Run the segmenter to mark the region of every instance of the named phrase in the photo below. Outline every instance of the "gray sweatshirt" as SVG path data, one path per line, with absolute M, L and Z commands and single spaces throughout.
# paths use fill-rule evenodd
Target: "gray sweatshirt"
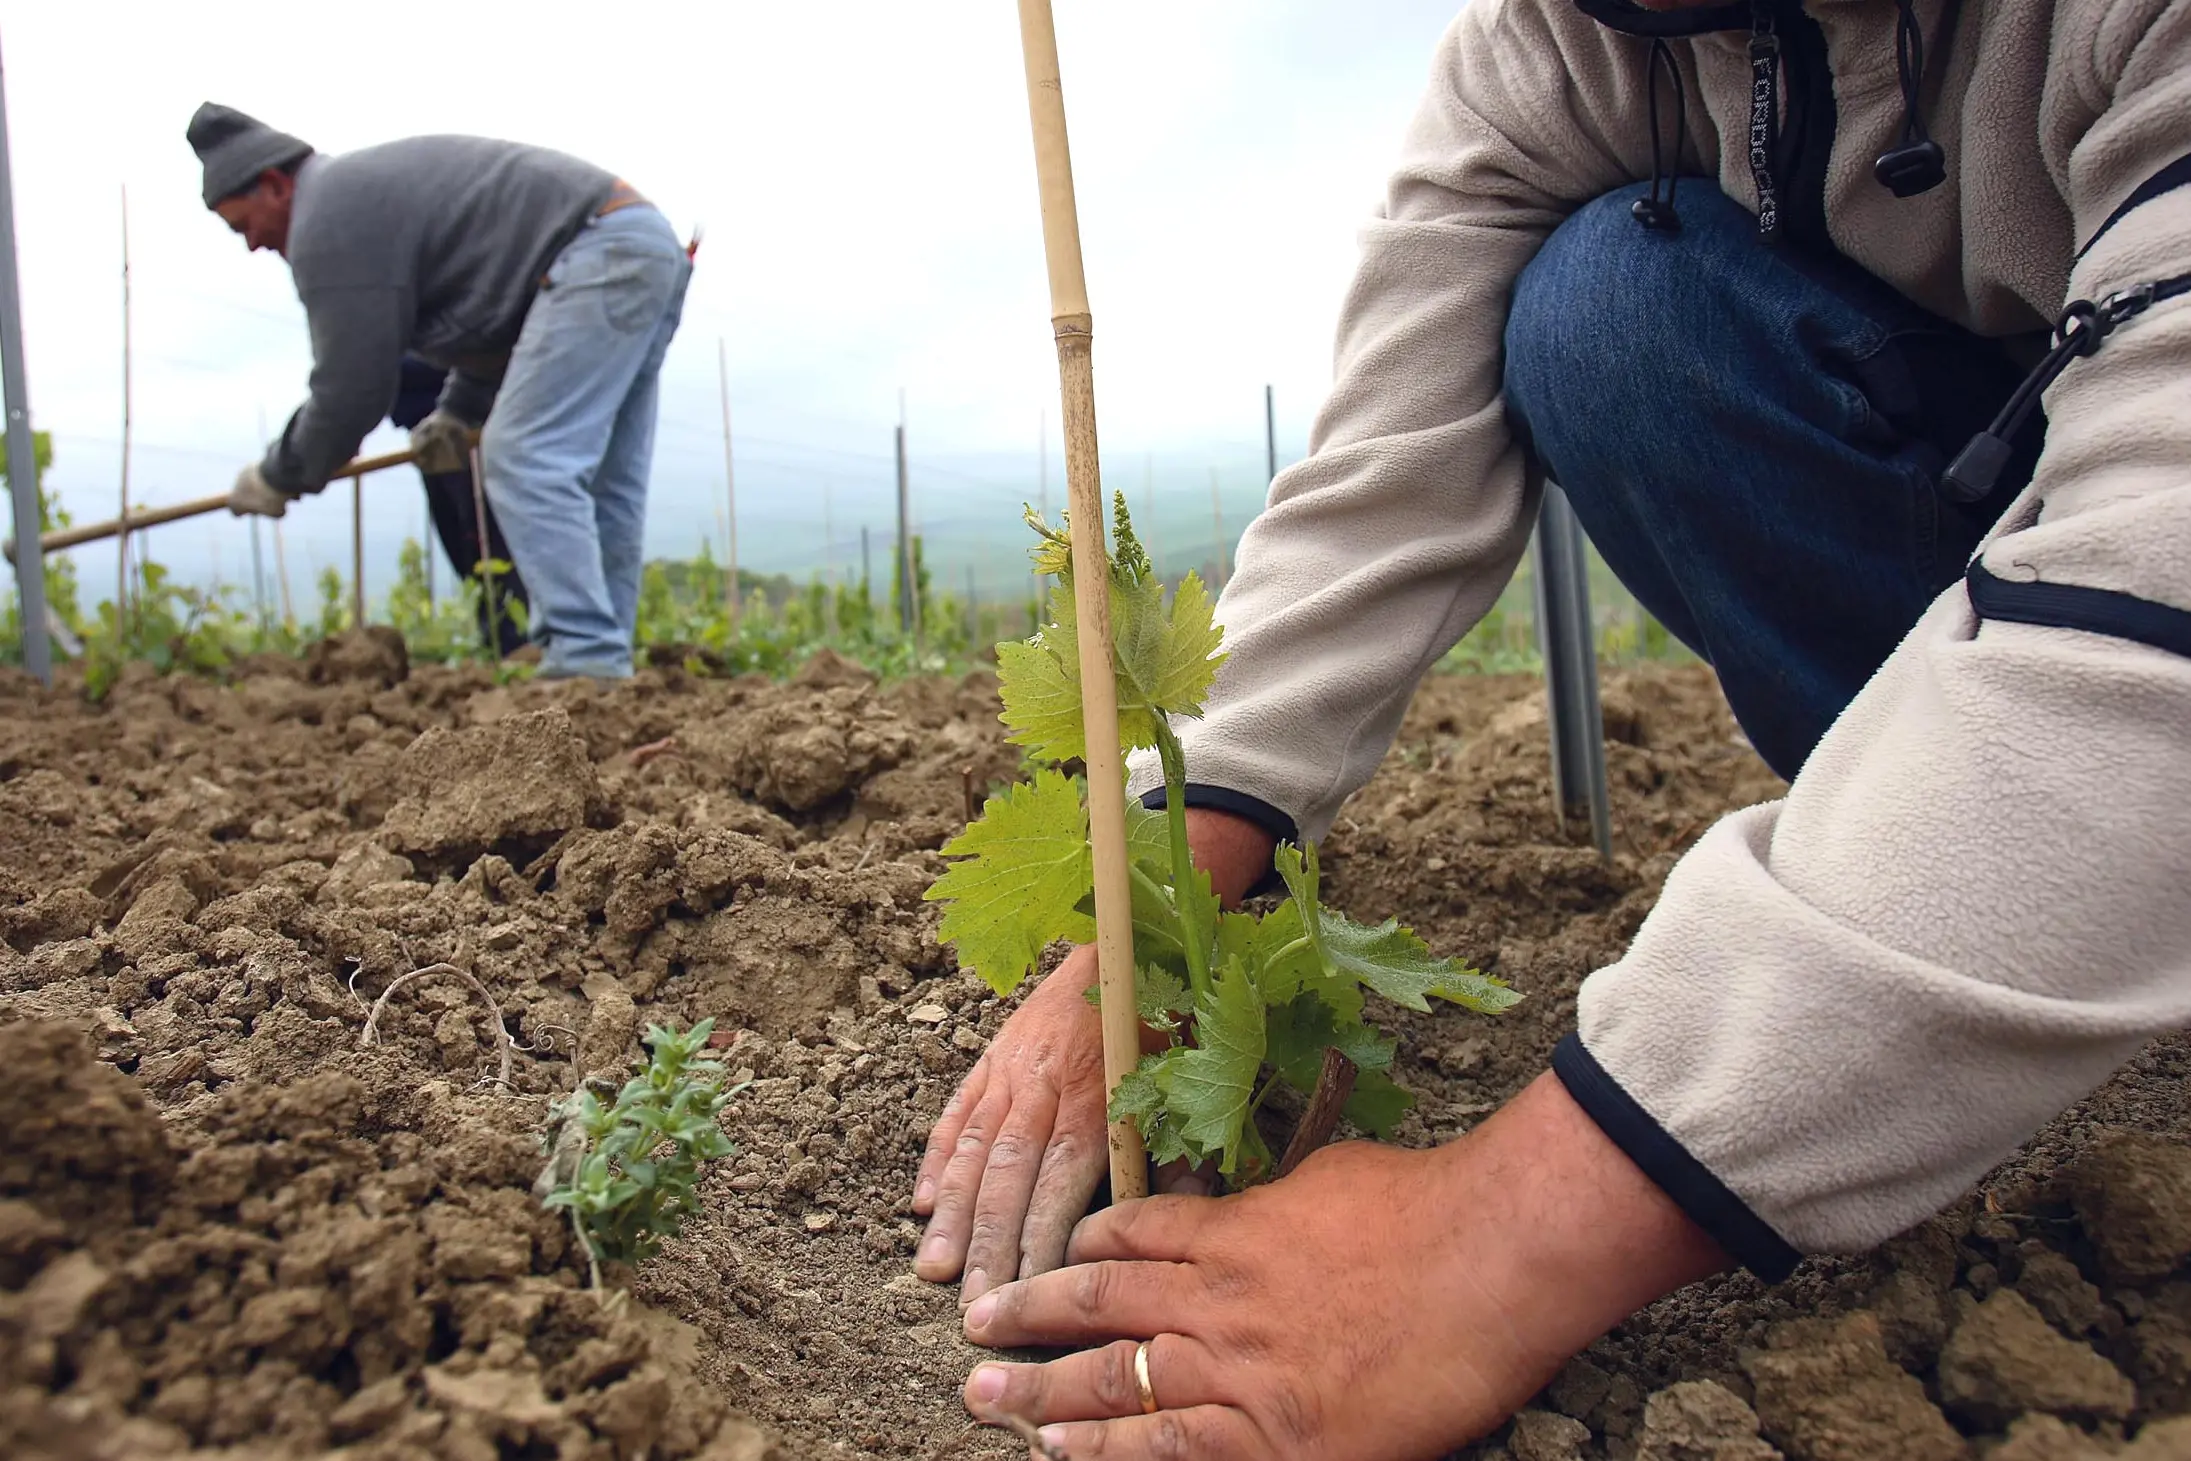
M 336 156 L 313 156 L 300 169 L 287 253 L 298 294 L 306 312 L 315 357 L 309 396 L 270 448 L 260 469 L 270 485 L 290 495 L 318 491 L 387 414 L 397 394 L 401 358 L 408 351 L 451 369 L 440 405 L 474 425 L 484 421 L 535 291 L 550 262 L 607 199 L 617 179 L 599 167 L 553 150 L 485 138 L 424 135 Z

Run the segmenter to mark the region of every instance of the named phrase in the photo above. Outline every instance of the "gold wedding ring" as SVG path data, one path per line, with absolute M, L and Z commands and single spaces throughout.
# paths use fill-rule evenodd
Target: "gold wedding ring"
M 1152 1387 L 1148 1361 L 1152 1340 L 1140 1342 L 1137 1347 L 1134 1358 L 1134 1372 L 1142 1411 L 1145 1415 L 1156 1413 L 1160 1408 Z

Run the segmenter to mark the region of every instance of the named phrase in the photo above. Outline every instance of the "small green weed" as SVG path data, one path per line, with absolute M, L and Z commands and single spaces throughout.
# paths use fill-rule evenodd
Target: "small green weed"
M 734 1148 L 717 1126 L 717 1114 L 738 1088 L 725 1091 L 723 1066 L 700 1058 L 715 1022 L 707 1018 L 681 1034 L 671 1027 L 650 1026 L 644 1038 L 653 1058 L 605 1105 L 586 1085 L 550 1108 L 544 1144 L 557 1158 L 544 1178 L 546 1208 L 567 1210 L 594 1267 L 594 1286 L 600 1287 L 598 1264 L 602 1258 L 632 1266 L 653 1256 L 697 1209 L 695 1193 L 702 1163 L 732 1155 Z

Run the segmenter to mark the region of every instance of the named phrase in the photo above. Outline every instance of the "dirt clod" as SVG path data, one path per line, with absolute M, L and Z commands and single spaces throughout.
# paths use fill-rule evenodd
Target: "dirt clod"
M 1814 1320 L 1793 1322 L 1773 1331 L 1768 1349 L 1746 1353 L 1741 1360 L 1756 1390 L 1755 1404 L 1764 1435 L 1795 1461 L 1863 1461 L 1892 1455 L 1912 1461 L 1960 1461 L 1969 1454 L 1967 1446 L 1925 1394 L 1922 1385 L 1888 1359 L 1875 1316 L 1860 1313 L 1836 1322 Z
M 407 679 L 410 670 L 408 648 L 400 632 L 387 625 L 370 625 L 312 644 L 302 664 L 306 679 L 316 684 L 358 680 L 388 689 Z
M 2092 1237 L 2104 1269 L 2114 1281 L 2134 1283 L 2166 1278 L 2191 1255 L 2191 1146 L 2151 1134 L 2125 1131 L 2113 1134 L 2078 1160 L 2065 1176 L 2080 1220 Z
M 1782 1454 L 1759 1436 L 1759 1418 L 1741 1398 L 1714 1381 L 1693 1381 L 1672 1386 L 1651 1396 L 1646 1402 L 1642 1432 L 1638 1441 L 1634 1461 L 1782 1461 Z
M 606 813 L 605 800 L 586 746 L 563 711 L 551 709 L 462 730 L 431 729 L 403 752 L 392 773 L 397 799 L 382 825 L 385 844 L 396 852 L 459 868 L 492 851 L 516 861 L 527 859 L 560 835 L 586 826 Z
M 1583 1448 L 1591 1439 L 1589 1428 L 1566 1416 L 1551 1411 L 1525 1410 L 1514 1418 L 1507 1446 L 1516 1461 L 1583 1461 Z
M 103 1224 L 126 1222 L 149 1212 L 172 1177 L 175 1161 L 158 1119 L 133 1081 L 94 1060 L 94 1051 L 79 1030 L 57 1022 L 27 1021 L 0 1027 L 0 1117 L 0 1196 L 26 1205 L 79 1238 Z M 18 1217 L 19 1232 L 37 1230 L 34 1218 Z
M 2125 1419 L 2136 1401 L 2132 1383 L 2104 1357 L 2058 1333 L 2018 1292 L 2006 1289 L 1993 1294 L 1959 1324 L 1940 1355 L 1939 1370 L 1941 1398 L 1948 1409 L 1983 1424 L 2003 1425 L 2026 1409 L 2067 1416 Z

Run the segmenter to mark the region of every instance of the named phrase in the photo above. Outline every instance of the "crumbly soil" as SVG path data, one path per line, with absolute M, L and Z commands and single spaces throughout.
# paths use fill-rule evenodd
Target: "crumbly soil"
M 911 1278 L 908 1193 L 928 1123 L 1009 1009 L 953 966 L 921 895 L 974 800 L 1016 772 L 987 676 L 885 686 L 826 654 L 790 685 L 650 669 L 628 685 L 496 685 L 479 670 L 409 669 L 389 637 L 364 635 L 297 662 L 251 662 L 226 686 L 131 672 L 103 707 L 0 677 L 0 1203 L 0 1453 L 15 1457 L 687 1458 L 1010 1457 L 1022 1450 L 963 1416 L 956 1391 L 979 1354 L 960 1340 L 955 1295 Z M 1814 1263 L 1771 1291 L 1738 1275 L 1677 1294 L 1598 1344 L 1474 1457 L 1507 1461 L 2191 1458 L 2191 1349 L 2191 1115 L 2182 1096 L 2186 1046 L 2166 1041 L 2060 1120 L 1956 1210 L 1866 1258 Z M 1543 1068 L 1584 974 L 1618 956 L 1678 853 L 1719 814 L 1779 788 L 1738 737 L 1706 670 L 1622 671 L 1605 688 L 1618 851 L 1607 867 L 1550 805 L 1541 687 L 1526 678 L 1434 679 L 1417 698 L 1395 751 L 1325 844 L 1328 896 L 1361 917 L 1395 915 L 1529 995 L 1506 1019 L 1387 1012 L 1403 1081 L 1421 1095 L 1399 1139 L 1429 1144 L 1466 1129 Z M 544 1108 L 583 1076 L 621 1073 L 648 1022 L 708 1016 L 742 1091 L 723 1118 L 739 1150 L 704 1181 L 705 1211 L 609 1304 L 588 1291 L 584 1253 L 532 1194 Z M 437 972 L 396 990 L 367 1039 L 368 1008 L 398 975 L 443 962 L 477 974 L 495 1011 L 461 978 Z

